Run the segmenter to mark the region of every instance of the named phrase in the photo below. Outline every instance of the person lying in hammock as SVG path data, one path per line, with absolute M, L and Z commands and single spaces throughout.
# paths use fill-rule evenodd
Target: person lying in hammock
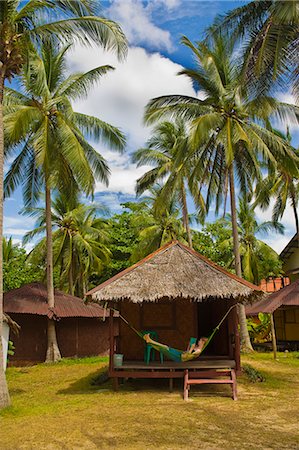
M 197 358 L 201 353 L 205 345 L 209 338 L 204 337 L 200 338 L 197 343 L 192 344 L 186 351 L 182 351 L 168 346 L 159 342 L 155 341 L 151 338 L 149 332 L 148 334 L 143 335 L 143 339 L 155 349 L 160 352 L 167 356 L 171 359 L 178 362 L 183 362 L 191 360 Z

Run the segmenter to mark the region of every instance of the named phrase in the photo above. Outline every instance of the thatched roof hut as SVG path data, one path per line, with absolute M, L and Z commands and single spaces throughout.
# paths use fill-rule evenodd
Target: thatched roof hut
M 55 289 L 55 308 L 49 308 L 47 301 L 47 290 L 45 285 L 41 283 L 32 283 L 10 291 L 4 294 L 4 312 L 20 325 L 20 331 L 19 336 L 14 338 L 15 354 L 10 360 L 14 363 L 22 363 L 44 361 L 47 347 L 47 322 L 49 318 L 56 321 L 57 338 L 62 357 L 102 355 L 107 354 L 109 350 L 109 330 L 108 321 L 101 320 L 107 313 L 102 307 L 95 303 L 86 303 L 81 299 Z M 118 326 L 116 322 L 114 333 L 118 334 Z
M 116 343 L 111 337 L 110 344 L 110 376 L 116 379 L 121 376 L 119 370 L 113 369 L 113 357 L 114 351 L 123 355 L 126 362 L 124 370 L 128 367 L 133 368 L 128 376 L 133 377 L 155 376 L 148 370 L 146 374 L 137 370 L 142 366 L 144 351 L 144 341 L 126 325 L 130 323 L 136 330 L 149 330 L 156 333 L 160 342 L 176 349 L 186 349 L 191 337 L 209 336 L 215 327 L 218 331 L 209 345 L 203 358 L 214 358 L 226 367 L 240 369 L 238 324 L 236 303 L 249 302 L 264 295 L 260 288 L 227 271 L 178 241 L 174 241 L 164 246 L 131 267 L 125 270 L 88 292 L 94 301 L 107 302 L 117 308 L 125 321 L 121 321 L 119 337 Z M 110 323 L 113 323 L 112 309 Z
M 164 298 L 175 299 L 181 298 L 199 302 L 209 299 L 234 299 L 238 302 L 252 301 L 263 294 L 260 288 L 234 275 L 178 241 L 174 241 L 162 247 L 136 264 L 121 272 L 87 293 L 91 296 L 94 301 L 120 301 L 127 300 L 135 303 L 148 302 L 154 302 Z

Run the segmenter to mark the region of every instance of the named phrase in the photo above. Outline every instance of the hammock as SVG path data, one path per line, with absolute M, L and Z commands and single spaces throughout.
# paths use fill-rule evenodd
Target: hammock
M 236 305 L 232 305 L 228 310 L 223 317 L 219 323 L 213 330 L 211 334 L 208 338 L 205 338 L 205 341 L 201 349 L 193 351 L 187 350 L 188 351 L 179 350 L 153 340 L 149 337 L 148 333 L 143 333 L 134 328 L 120 313 L 119 316 L 137 335 L 147 343 L 151 345 L 156 351 L 158 351 L 171 360 L 177 362 L 183 362 L 190 361 L 199 357 L 202 353 L 207 347 L 222 324 L 231 311 Z M 115 311 L 119 313 L 116 309 Z

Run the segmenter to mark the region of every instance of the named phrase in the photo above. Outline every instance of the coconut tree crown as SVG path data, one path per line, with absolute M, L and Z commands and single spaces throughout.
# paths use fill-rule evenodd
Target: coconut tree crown
M 84 73 L 66 74 L 66 56 L 69 46 L 58 49 L 49 40 L 43 46 L 38 54 L 28 63 L 20 80 L 21 90 L 17 91 L 7 87 L 5 95 L 5 130 L 7 157 L 18 153 L 5 177 L 5 194 L 10 196 L 18 184 L 22 184 L 24 188 L 24 197 L 26 206 L 38 200 L 44 177 L 49 177 L 51 184 L 60 190 L 67 189 L 73 183 L 77 188 L 88 194 L 92 194 L 96 180 L 108 184 L 109 169 L 105 160 L 89 143 L 87 139 L 91 139 L 96 142 L 105 142 L 112 148 L 121 151 L 125 146 L 125 137 L 119 129 L 95 117 L 74 112 L 71 102 L 86 96 L 89 89 L 99 82 L 100 78 L 114 68 L 110 66 L 101 66 Z

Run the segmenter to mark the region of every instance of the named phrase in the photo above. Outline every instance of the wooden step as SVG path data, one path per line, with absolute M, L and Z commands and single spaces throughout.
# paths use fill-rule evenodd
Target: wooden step
M 197 384 L 231 384 L 235 383 L 231 380 L 227 379 L 190 379 L 186 382 L 188 385 Z

